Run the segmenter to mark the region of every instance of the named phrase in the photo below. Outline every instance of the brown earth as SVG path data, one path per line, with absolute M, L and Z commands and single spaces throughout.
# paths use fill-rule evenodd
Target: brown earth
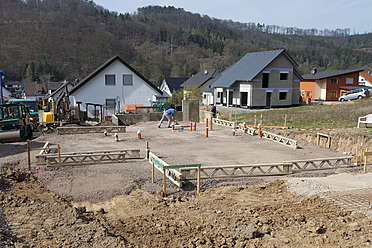
M 2 168 L 13 167 L 5 170 L 0 184 L 1 188 L 0 200 L 5 214 L 1 219 L 1 245 L 12 247 L 194 247 L 359 247 L 371 245 L 372 221 L 361 214 L 353 214 L 318 196 L 305 197 L 288 191 L 287 179 L 278 177 L 262 177 L 225 180 L 202 180 L 202 194 L 195 196 L 195 184 L 181 190 L 167 182 L 168 198 L 161 197 L 162 174 L 156 172 L 156 184 L 151 184 L 151 169 L 148 162 L 142 159 L 122 164 L 111 164 L 56 168 L 36 167 L 33 159 L 33 175 L 21 171 L 26 168 L 27 154 L 23 143 L 0 144 L 0 163 Z M 127 134 L 119 134 L 120 142 L 115 142 L 112 136 L 105 137 L 101 134 L 77 135 L 60 135 L 53 133 L 38 137 L 32 141 L 32 147 L 41 147 L 45 141 L 61 145 L 62 151 L 99 150 L 126 148 L 141 148 L 141 155 L 144 156 L 145 141 L 149 141 L 151 150 L 169 163 L 199 163 L 203 165 L 275 162 L 298 159 L 341 156 L 341 153 L 300 141 L 301 149 L 294 149 L 239 133 L 233 138 L 230 129 L 216 126 L 208 139 L 204 138 L 205 123 L 198 124 L 198 132 L 190 132 L 187 128 L 173 132 L 167 128 L 156 129 L 156 123 L 141 123 L 128 128 Z M 292 177 L 333 175 L 336 170 L 300 173 Z M 359 173 L 360 168 L 337 170 Z M 136 133 L 141 128 L 143 139 L 138 141 Z

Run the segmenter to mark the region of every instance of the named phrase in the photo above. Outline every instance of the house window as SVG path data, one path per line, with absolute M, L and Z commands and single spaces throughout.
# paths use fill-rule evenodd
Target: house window
M 346 84 L 353 84 L 353 78 L 346 78 Z
M 109 107 L 115 107 L 116 101 L 116 99 L 106 99 L 105 101 L 105 105 Z
M 265 73 L 265 71 L 262 75 L 262 88 L 268 88 L 269 84 L 269 77 L 270 73 Z
M 287 92 L 279 92 L 279 100 L 286 100 L 287 98 Z
M 123 78 L 123 85 L 133 85 L 133 75 L 125 75 L 124 73 Z
M 106 74 L 105 77 L 105 85 L 114 85 L 116 84 L 115 79 L 115 74 Z
M 338 84 L 338 79 L 336 78 L 331 78 L 330 81 L 331 84 Z
M 330 98 L 337 98 L 337 91 L 330 91 Z
M 280 72 L 280 80 L 288 80 L 288 72 Z

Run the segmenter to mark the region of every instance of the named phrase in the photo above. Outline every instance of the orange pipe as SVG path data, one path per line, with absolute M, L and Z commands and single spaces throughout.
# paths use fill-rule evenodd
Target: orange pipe
M 210 129 L 212 132 L 212 122 L 213 124 L 212 119 L 213 117 L 210 117 Z
M 194 131 L 196 131 L 196 122 L 194 122 Z
M 208 127 L 208 118 L 206 118 L 206 127 Z
M 208 127 L 206 127 L 206 138 L 208 138 Z
M 244 132 L 246 135 L 247 131 L 247 127 L 245 121 L 244 123 Z
M 190 122 L 190 131 L 192 131 L 192 122 Z
M 232 135 L 235 136 L 235 129 L 232 130 Z

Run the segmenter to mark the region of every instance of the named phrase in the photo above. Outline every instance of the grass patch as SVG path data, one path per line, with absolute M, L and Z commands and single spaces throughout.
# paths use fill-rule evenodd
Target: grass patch
M 357 126 L 358 118 L 359 117 L 372 113 L 372 99 L 364 99 L 362 100 L 358 100 L 346 102 L 340 102 L 326 103 L 319 105 L 310 105 L 281 109 L 273 109 L 271 110 L 253 113 L 237 114 L 237 122 L 245 122 L 249 125 L 253 125 L 255 122 L 255 118 L 262 116 L 263 120 L 263 125 L 272 126 L 284 126 L 285 120 L 285 115 L 287 115 L 287 126 L 291 126 L 295 128 L 306 128 L 304 129 L 313 128 L 333 129 L 346 128 L 353 128 Z M 224 119 L 228 119 L 229 117 L 223 115 Z

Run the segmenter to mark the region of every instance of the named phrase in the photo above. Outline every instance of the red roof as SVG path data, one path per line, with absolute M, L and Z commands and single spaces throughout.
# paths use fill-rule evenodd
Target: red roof
M 367 81 L 372 84 L 372 76 L 368 73 L 362 73 L 361 71 L 360 76 L 361 76 Z

